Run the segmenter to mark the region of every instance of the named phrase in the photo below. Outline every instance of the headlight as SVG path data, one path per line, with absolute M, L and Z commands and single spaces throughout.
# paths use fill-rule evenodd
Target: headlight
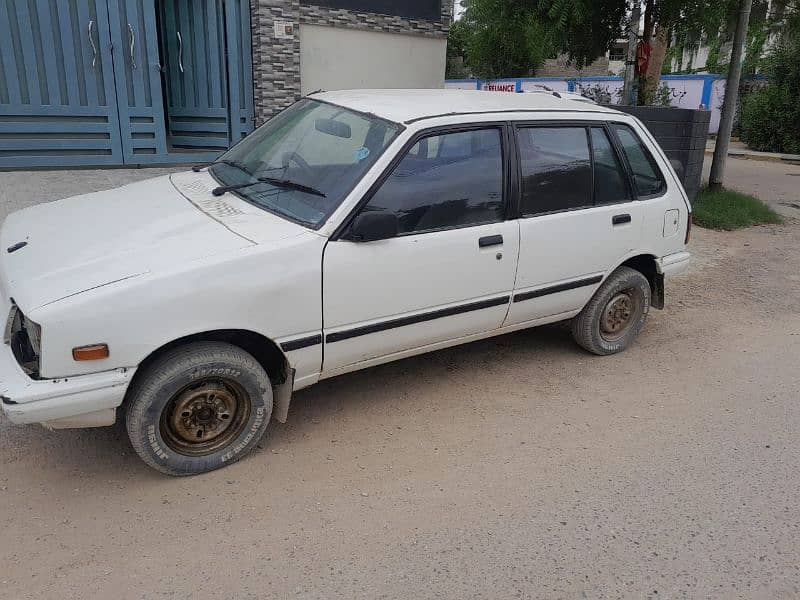
M 41 354 L 41 326 L 23 315 L 23 327 L 27 332 L 30 343 L 33 350 L 37 357 Z
M 27 318 L 16 305 L 13 304 L 7 320 L 4 339 L 5 343 L 9 344 L 17 361 L 27 374 L 38 378 L 41 348 L 41 326 Z

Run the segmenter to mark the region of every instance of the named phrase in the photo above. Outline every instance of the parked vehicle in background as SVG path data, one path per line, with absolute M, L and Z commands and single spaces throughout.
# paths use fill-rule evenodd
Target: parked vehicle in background
M 271 418 L 286 420 L 292 392 L 333 376 L 417 354 L 541 324 L 572 318 L 572 333 L 580 346 L 600 356 L 625 350 L 640 332 L 651 306 L 664 307 L 664 278 L 687 267 L 690 203 L 664 154 L 636 118 L 606 108 L 569 101 L 547 94 L 498 94 L 459 90 L 353 91 L 313 94 L 282 112 L 207 167 L 27 209 L 9 216 L 0 232 L 0 310 L 8 317 L 0 364 L 3 410 L 14 423 L 40 423 L 53 428 L 110 425 L 121 410 L 134 448 L 148 465 L 174 476 L 214 470 L 243 456 L 259 442 Z

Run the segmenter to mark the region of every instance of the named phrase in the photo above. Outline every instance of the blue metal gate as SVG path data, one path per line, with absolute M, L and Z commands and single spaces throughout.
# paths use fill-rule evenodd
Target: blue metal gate
M 215 150 L 227 147 L 229 140 L 229 119 L 227 85 L 227 70 L 225 66 L 225 38 L 223 6 L 220 0 L 176 0 L 161 4 L 161 26 L 165 34 L 162 38 L 164 49 L 167 97 L 167 125 L 173 147 L 192 149 L 197 148 Z
M 210 160 L 252 129 L 252 81 L 248 0 L 162 0 L 100 0 L 6 0 L 0 10 L 0 167 L 15 167 L 174 163 Z
M 109 30 L 106 0 L 38 0 L 32 4 L 26 0 L 5 0 L 0 13 L 0 166 L 15 167 L 53 165 L 122 164 L 122 154 L 112 59 L 108 50 Z

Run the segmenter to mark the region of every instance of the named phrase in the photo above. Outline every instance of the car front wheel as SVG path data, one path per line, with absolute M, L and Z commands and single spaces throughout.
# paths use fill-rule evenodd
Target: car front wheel
M 629 347 L 642 328 L 648 315 L 651 299 L 651 290 L 649 282 L 643 274 L 631 268 L 622 266 L 615 270 L 602 284 L 589 302 L 572 322 L 572 331 L 575 341 L 587 351 L 600 355 L 606 355 L 620 352 Z
M 272 390 L 268 376 L 262 366 L 247 352 L 231 344 L 212 342 L 198 342 L 179 347 L 168 352 L 151 364 L 135 381 L 129 393 L 126 422 L 128 433 L 135 451 L 150 467 L 170 475 L 190 475 L 210 471 L 234 462 L 249 452 L 263 437 L 272 412 Z

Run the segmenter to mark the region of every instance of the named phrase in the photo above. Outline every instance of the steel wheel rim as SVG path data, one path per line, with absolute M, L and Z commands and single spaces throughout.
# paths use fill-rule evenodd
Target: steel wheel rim
M 241 433 L 249 419 L 251 408 L 251 402 L 249 396 L 241 385 L 231 379 L 207 378 L 183 388 L 173 395 L 162 412 L 160 423 L 161 436 L 169 447 L 180 454 L 190 456 L 205 456 L 225 447 Z
M 607 341 L 614 342 L 624 337 L 635 320 L 635 316 L 638 312 L 639 304 L 636 299 L 633 288 L 629 288 L 618 293 L 610 299 L 604 308 L 602 314 L 600 321 L 600 334 Z

